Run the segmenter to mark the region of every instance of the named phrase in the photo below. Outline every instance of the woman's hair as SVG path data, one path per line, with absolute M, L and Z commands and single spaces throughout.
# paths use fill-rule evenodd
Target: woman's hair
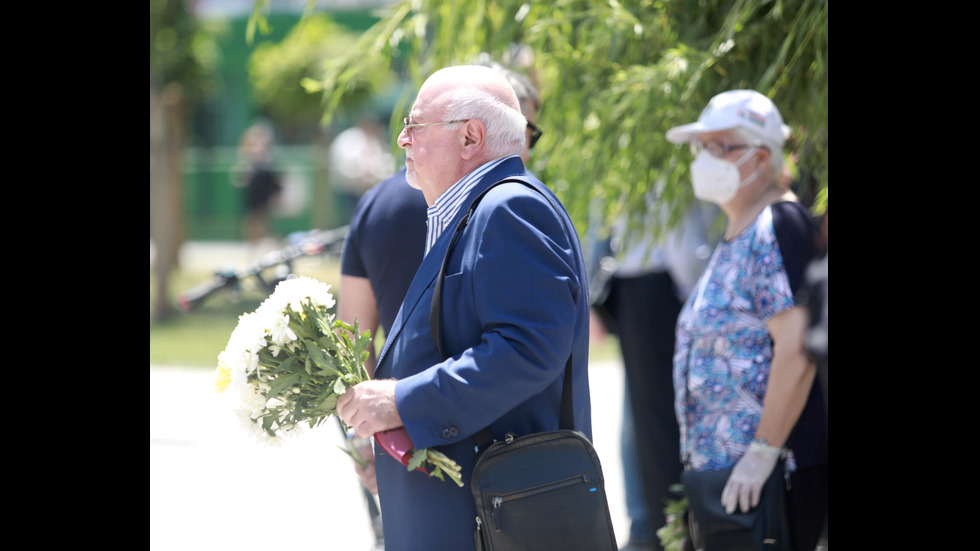
M 512 108 L 484 90 L 470 86 L 464 86 L 453 92 L 444 114 L 446 120 L 467 119 L 480 119 L 486 125 L 486 150 L 495 158 L 522 153 L 526 145 L 526 135 L 527 119 L 517 110 Z
M 774 184 L 778 184 L 782 176 L 784 162 L 783 151 L 781 146 L 763 138 L 759 134 L 743 128 L 733 128 L 732 131 L 741 141 L 751 145 L 766 148 L 770 153 L 770 175 Z

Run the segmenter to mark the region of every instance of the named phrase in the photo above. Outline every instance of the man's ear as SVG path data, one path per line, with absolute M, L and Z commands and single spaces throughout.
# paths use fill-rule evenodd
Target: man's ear
M 482 150 L 485 143 L 486 128 L 482 120 L 472 119 L 464 123 L 464 131 L 462 135 L 462 149 L 461 156 L 465 159 L 469 159 L 473 157 Z

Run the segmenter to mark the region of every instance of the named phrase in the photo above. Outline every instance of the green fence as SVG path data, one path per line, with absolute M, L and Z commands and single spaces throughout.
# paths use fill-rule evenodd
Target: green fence
M 184 192 L 187 240 L 243 240 L 243 188 L 235 184 L 242 176 L 237 150 L 231 146 L 207 149 L 190 148 L 185 153 L 183 162 Z M 326 163 L 322 161 L 327 153 L 314 146 L 277 146 L 274 168 L 280 175 L 284 190 L 270 217 L 271 229 L 277 237 L 284 237 L 293 232 L 315 229 L 331 229 L 349 223 L 348 204 L 331 189 Z

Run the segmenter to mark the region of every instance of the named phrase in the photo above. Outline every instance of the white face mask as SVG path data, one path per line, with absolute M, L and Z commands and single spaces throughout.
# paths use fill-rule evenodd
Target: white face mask
M 758 171 L 749 177 L 743 182 L 740 177 L 739 168 L 752 154 L 756 148 L 752 148 L 735 163 L 730 162 L 716 157 L 706 150 L 700 151 L 690 167 L 694 194 L 699 199 L 721 205 L 733 199 L 740 188 L 752 182 L 759 175 Z

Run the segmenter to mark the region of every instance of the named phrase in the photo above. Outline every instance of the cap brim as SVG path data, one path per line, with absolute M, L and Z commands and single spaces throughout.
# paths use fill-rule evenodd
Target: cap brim
M 665 135 L 667 140 L 672 143 L 679 144 L 690 142 L 692 138 L 701 133 L 728 130 L 736 127 L 738 124 L 724 124 L 708 125 L 703 122 L 700 121 L 672 128 L 667 131 Z

